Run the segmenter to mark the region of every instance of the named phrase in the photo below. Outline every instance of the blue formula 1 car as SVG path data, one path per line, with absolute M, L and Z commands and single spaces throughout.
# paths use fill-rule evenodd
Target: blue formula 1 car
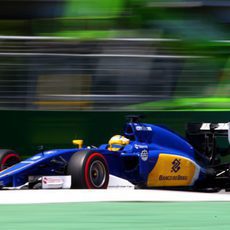
M 104 189 L 108 186 L 110 175 L 124 179 L 132 183 L 138 188 L 165 188 L 188 189 L 198 191 L 216 191 L 230 188 L 230 164 L 220 162 L 221 156 L 230 154 L 229 143 L 226 148 L 217 146 L 218 138 L 228 140 L 227 136 L 230 136 L 229 123 L 195 123 L 189 124 L 187 130 L 186 139 L 164 127 L 151 124 L 142 123 L 139 116 L 129 116 L 129 120 L 125 125 L 123 135 L 116 135 L 110 139 L 109 144 L 103 144 L 99 147 L 83 147 L 83 140 L 77 140 L 73 141 L 78 147 L 70 149 L 62 149 L 43 151 L 25 160 L 20 161 L 19 157 L 15 152 L 8 150 L 0 150 L 0 180 L 1 188 L 40 188 L 46 185 L 63 187 L 66 178 L 68 177 L 70 182 L 69 188 L 96 189 Z

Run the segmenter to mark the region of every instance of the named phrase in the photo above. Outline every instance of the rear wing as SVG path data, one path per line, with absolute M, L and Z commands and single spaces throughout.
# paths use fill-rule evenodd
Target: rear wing
M 227 123 L 188 123 L 187 126 L 187 134 L 191 135 L 206 134 L 213 134 L 219 136 L 228 136 L 228 140 L 230 145 L 230 122 Z
M 186 137 L 189 142 L 199 153 L 203 153 L 207 159 L 208 159 L 210 164 L 215 164 L 219 161 L 221 160 L 220 157 L 221 156 L 229 155 L 229 146 L 227 147 L 223 141 L 222 138 L 218 141 L 218 137 L 226 137 L 228 141 L 228 146 L 230 143 L 230 126 L 229 128 L 230 123 L 226 123 L 191 123 L 187 124 Z

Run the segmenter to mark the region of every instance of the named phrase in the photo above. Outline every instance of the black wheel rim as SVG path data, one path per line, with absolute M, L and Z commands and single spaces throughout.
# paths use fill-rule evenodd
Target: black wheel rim
M 106 180 L 106 169 L 102 161 L 96 160 L 95 162 L 94 160 L 90 167 L 89 172 L 90 181 L 95 188 L 101 188 L 105 182 Z

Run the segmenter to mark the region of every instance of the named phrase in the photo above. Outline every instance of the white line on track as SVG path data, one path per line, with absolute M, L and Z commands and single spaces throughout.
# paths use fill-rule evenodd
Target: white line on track
M 222 193 L 205 193 L 185 192 L 177 191 L 155 190 L 136 190 L 125 188 L 120 189 L 96 190 L 59 190 L 55 189 L 45 190 L 4 190 L 0 191 L 0 204 L 24 204 L 47 203 L 53 203 L 88 202 L 150 202 L 179 202 L 202 201 L 230 201 L 230 194 Z

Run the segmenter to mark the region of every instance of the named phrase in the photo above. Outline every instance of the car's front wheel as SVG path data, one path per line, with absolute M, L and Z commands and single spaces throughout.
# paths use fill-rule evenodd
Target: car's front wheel
M 0 149 L 0 171 L 4 170 L 20 162 L 20 157 L 17 153 L 12 150 L 4 149 Z
M 97 152 L 87 151 L 79 151 L 72 155 L 68 165 L 67 174 L 71 176 L 72 180 L 71 188 L 76 189 L 106 189 L 108 185 L 109 177 L 109 173 L 107 164 L 106 160 L 102 154 Z

